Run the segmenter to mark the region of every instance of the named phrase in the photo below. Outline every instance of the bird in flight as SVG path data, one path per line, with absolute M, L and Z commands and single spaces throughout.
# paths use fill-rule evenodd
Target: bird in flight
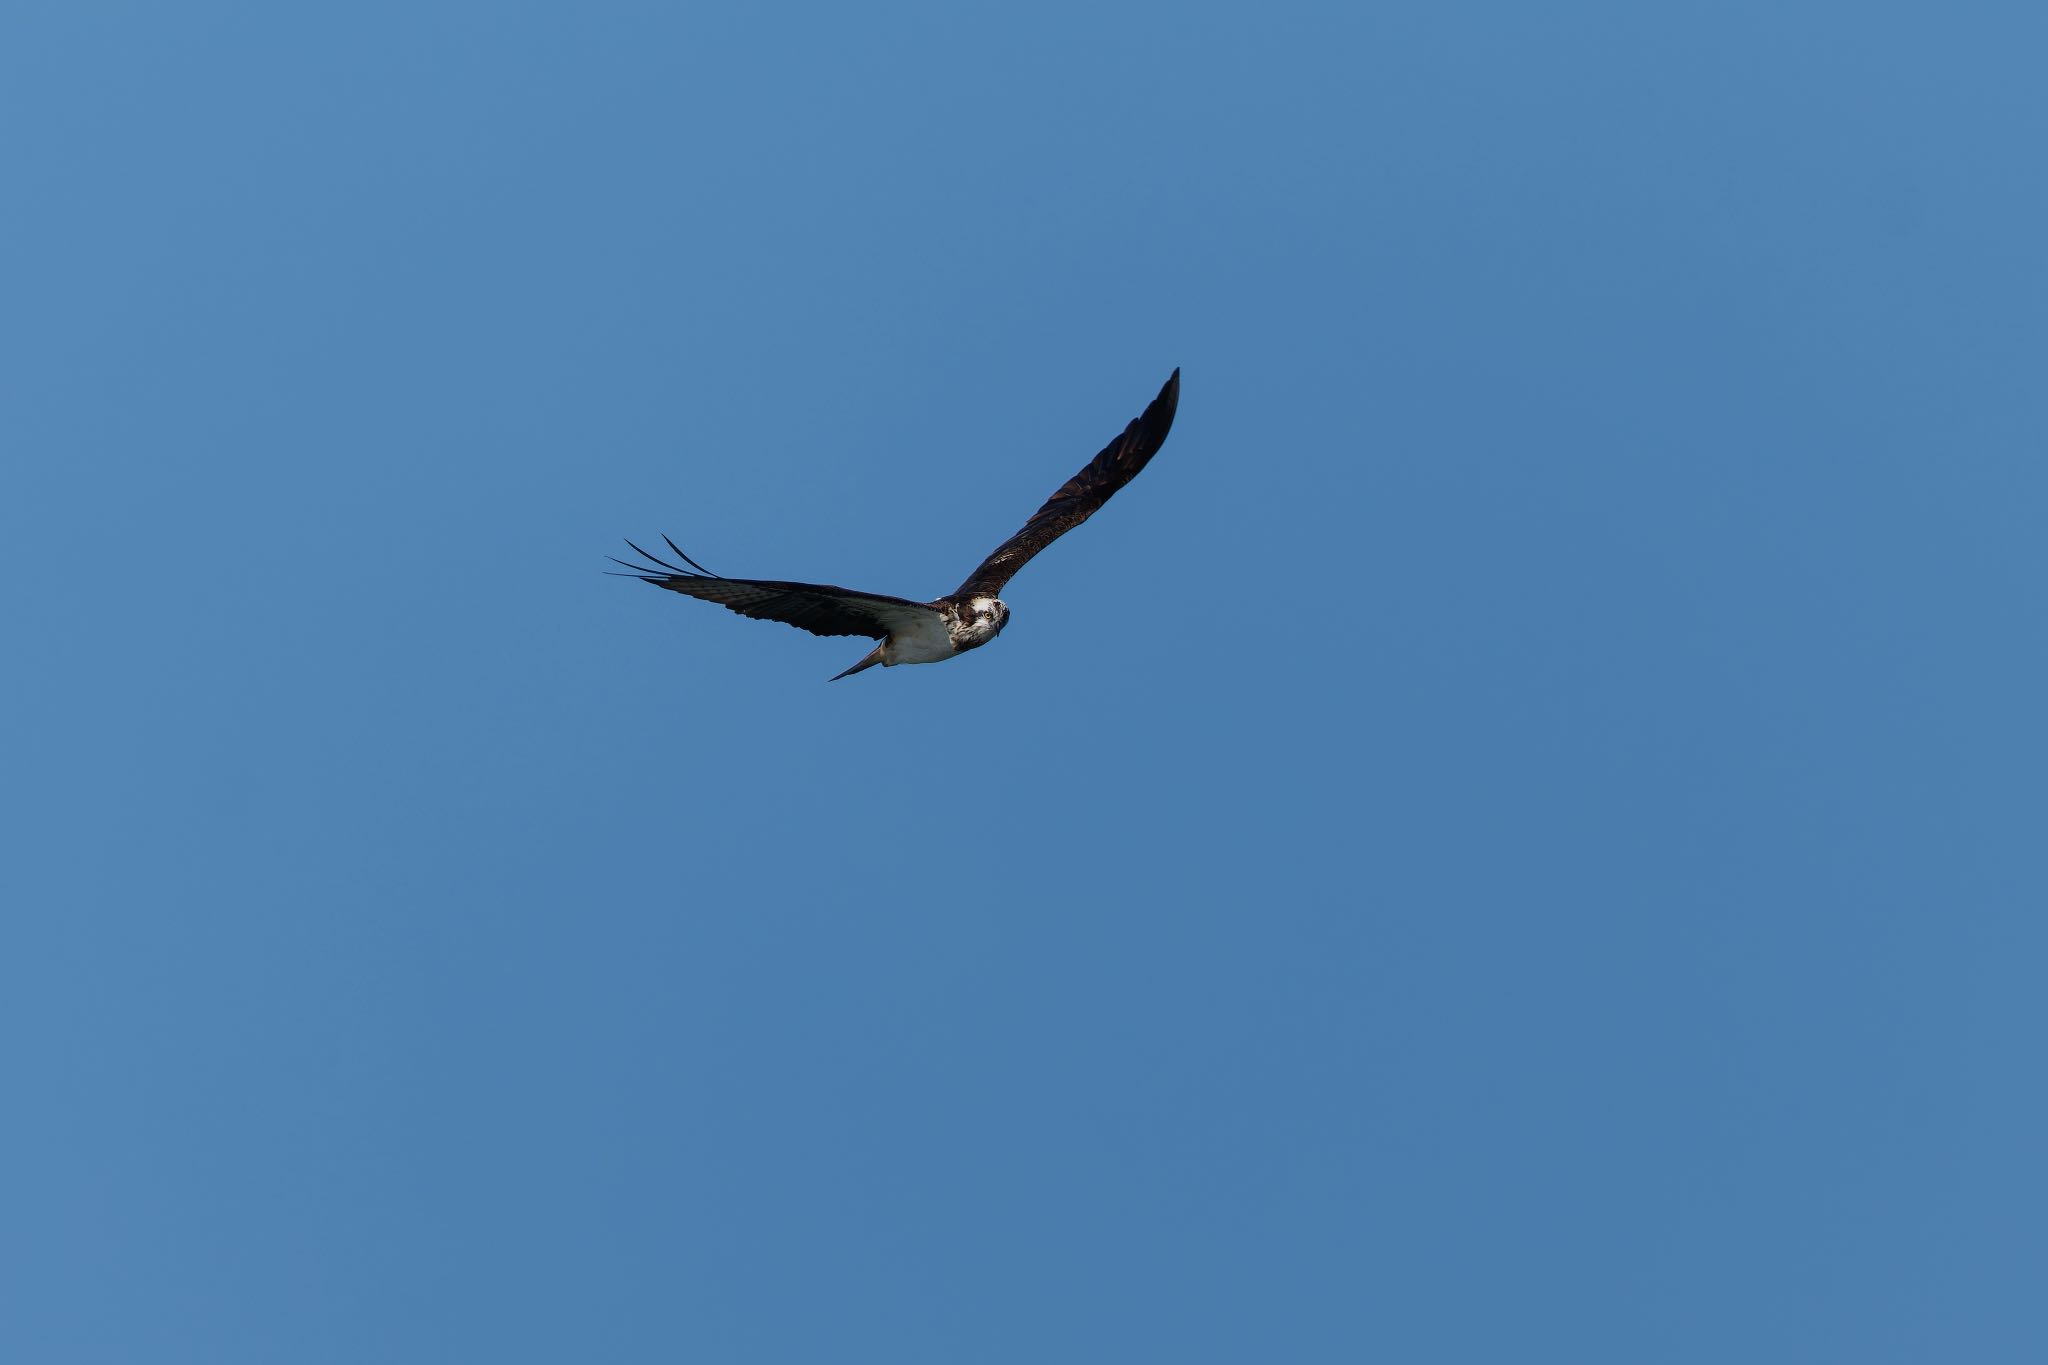
M 627 545 L 646 562 L 638 564 L 613 557 L 629 577 L 687 596 L 713 602 L 751 618 L 784 622 L 821 636 L 862 636 L 880 641 L 866 656 L 831 680 L 838 680 L 871 667 L 943 662 L 992 641 L 1005 627 L 1011 611 L 996 595 L 1031 558 L 1088 518 L 1140 472 L 1165 441 L 1178 404 L 1180 372 L 1177 368 L 1141 415 L 1044 503 L 1022 528 L 987 557 L 953 593 L 926 603 L 821 584 L 722 577 L 702 568 L 665 535 L 663 539 L 683 566 L 661 559 L 628 540 Z

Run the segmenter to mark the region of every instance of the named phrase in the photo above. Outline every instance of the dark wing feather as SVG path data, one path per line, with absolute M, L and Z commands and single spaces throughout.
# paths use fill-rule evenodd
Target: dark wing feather
M 1024 527 L 989 556 L 952 595 L 957 599 L 996 595 L 1024 564 L 1062 535 L 1088 519 L 1145 467 L 1164 441 L 1172 425 L 1178 402 L 1180 372 L 1177 367 L 1152 403 L 1123 432 L 1062 487 L 1037 511 Z
M 644 565 L 613 559 L 632 572 L 623 575 L 691 597 L 714 602 L 749 618 L 783 622 L 820 636 L 860 636 L 879 640 L 900 629 L 914 629 L 939 613 L 925 603 L 826 585 L 779 581 L 734 579 L 686 570 L 663 561 L 629 541 L 628 545 L 650 564 Z

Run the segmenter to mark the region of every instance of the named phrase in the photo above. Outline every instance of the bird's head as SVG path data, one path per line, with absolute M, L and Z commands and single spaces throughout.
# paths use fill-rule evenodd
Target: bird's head
M 974 614 L 977 631 L 985 641 L 998 635 L 1006 624 L 1010 614 L 1008 606 L 998 599 L 990 597 L 975 597 L 970 604 Z

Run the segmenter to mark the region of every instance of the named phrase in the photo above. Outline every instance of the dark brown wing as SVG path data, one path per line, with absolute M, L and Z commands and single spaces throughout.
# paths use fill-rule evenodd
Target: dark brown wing
M 644 565 L 613 559 L 631 572 L 625 575 L 688 596 L 717 603 L 737 613 L 756 619 L 780 621 L 821 636 L 860 636 L 881 640 L 893 633 L 926 630 L 942 620 L 934 607 L 905 599 L 816 584 L 725 578 L 705 572 L 670 540 L 669 547 L 696 572 L 665 562 L 628 540 L 627 544 L 649 564 Z
M 1088 519 L 1145 467 L 1164 441 L 1172 425 L 1178 402 L 1180 372 L 1177 367 L 1152 403 L 1123 432 L 1062 487 L 1038 510 L 1022 529 L 991 554 L 952 595 L 957 599 L 996 595 L 1024 564 L 1062 535 Z

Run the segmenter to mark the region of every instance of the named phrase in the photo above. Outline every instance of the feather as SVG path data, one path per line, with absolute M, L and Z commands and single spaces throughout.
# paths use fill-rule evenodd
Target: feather
M 1088 519 L 1143 469 L 1165 440 L 1176 414 L 1181 372 L 1176 368 L 1152 403 L 1124 431 L 1046 501 L 1025 525 L 991 554 L 951 596 L 954 601 L 997 596 L 1002 588 L 1028 561 L 1060 537 Z

